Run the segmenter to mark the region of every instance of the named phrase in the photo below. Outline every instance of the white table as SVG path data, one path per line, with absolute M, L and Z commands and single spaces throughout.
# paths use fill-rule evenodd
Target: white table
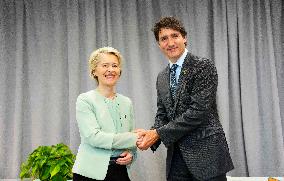
M 227 181 L 268 181 L 268 178 L 270 177 L 233 177 L 227 176 Z M 271 177 L 277 179 L 281 181 L 284 181 L 284 178 L 282 177 Z

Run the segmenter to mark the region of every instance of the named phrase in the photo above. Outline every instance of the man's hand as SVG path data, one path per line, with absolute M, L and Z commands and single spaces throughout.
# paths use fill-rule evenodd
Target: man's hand
M 125 151 L 121 154 L 119 155 L 123 158 L 118 158 L 116 161 L 117 164 L 122 165 L 127 165 L 131 163 L 133 158 L 133 156 L 129 151 Z
M 143 138 L 142 140 L 140 139 L 137 140 L 137 147 L 141 150 L 146 150 L 151 146 L 159 139 L 159 135 L 157 134 L 156 129 L 152 130 L 148 130 L 139 132 L 139 133 L 142 137 Z

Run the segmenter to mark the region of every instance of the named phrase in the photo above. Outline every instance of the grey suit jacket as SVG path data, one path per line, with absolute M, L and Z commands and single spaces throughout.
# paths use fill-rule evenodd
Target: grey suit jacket
M 233 169 L 233 164 L 230 155 L 224 132 L 218 117 L 216 102 L 216 95 L 218 80 L 217 72 L 213 62 L 208 59 L 198 57 L 188 53 L 183 64 L 178 84 L 175 101 L 171 96 L 169 82 L 169 66 L 159 73 L 156 84 L 157 92 L 157 111 L 155 121 L 153 128 L 156 129 L 160 137 L 159 141 L 151 147 L 153 151 L 158 147 L 161 140 L 167 148 L 167 176 L 168 176 L 170 168 L 174 145 L 178 146 L 181 152 L 190 172 L 197 178 L 201 180 L 205 180 L 225 173 Z

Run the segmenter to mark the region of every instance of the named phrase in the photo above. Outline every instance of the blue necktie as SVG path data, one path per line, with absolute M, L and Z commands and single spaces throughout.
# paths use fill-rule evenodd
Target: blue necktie
M 176 74 L 176 70 L 178 66 L 177 64 L 173 64 L 171 68 L 170 69 L 170 86 L 172 97 L 175 98 L 176 91 L 177 85 Z

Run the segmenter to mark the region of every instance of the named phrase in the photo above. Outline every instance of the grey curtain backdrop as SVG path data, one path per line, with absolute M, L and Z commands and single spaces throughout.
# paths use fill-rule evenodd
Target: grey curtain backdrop
M 164 0 L 37 0 L 0 0 L 0 136 L 0 179 L 18 179 L 20 165 L 31 151 L 40 145 L 50 145 L 62 142 L 68 145 L 76 154 L 80 139 L 75 117 L 75 102 L 78 95 L 96 87 L 95 82 L 89 78 L 87 60 L 92 50 L 104 46 L 112 46 L 118 49 L 124 56 L 123 74 L 117 88 L 118 92 L 130 97 L 134 103 L 137 128 L 149 128 L 153 125 L 156 108 L 156 94 L 155 83 L 157 74 L 168 62 L 160 52 L 151 30 L 154 23 L 162 16 L 172 15 L 182 20 L 188 32 L 188 50 L 197 55 L 214 59 L 219 74 L 218 103 L 220 118 L 226 134 L 235 167 L 228 175 L 235 176 L 284 176 L 284 49 L 284 2 L 280 0 L 183 0 L 176 1 Z M 138 151 L 138 158 L 133 166 L 132 177 L 133 181 L 165 181 L 165 149 L 162 145 L 154 154 L 150 151 Z

